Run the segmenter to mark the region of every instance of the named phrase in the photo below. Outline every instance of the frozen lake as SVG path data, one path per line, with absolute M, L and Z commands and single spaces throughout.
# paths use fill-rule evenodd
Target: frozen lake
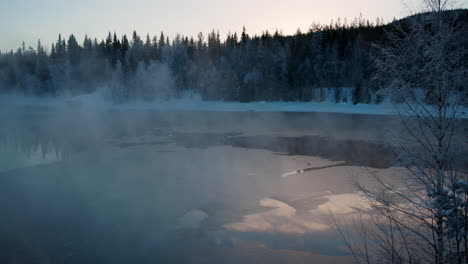
M 3 214 L 0 220 L 0 243 L 5 260 L 63 263 L 212 263 L 347 263 L 351 260 L 330 219 L 330 209 L 345 227 L 356 214 L 356 208 L 367 209 L 368 205 L 361 199 L 352 184 L 352 178 L 357 177 L 365 182 L 366 174 L 364 166 L 390 177 L 398 169 L 391 166 L 392 151 L 383 144 L 389 128 L 396 129 L 398 122 L 394 116 L 318 113 L 240 112 L 122 110 L 90 110 L 66 107 L 60 108 L 3 106 L 0 112 L 2 123 L 0 130 L 0 206 Z

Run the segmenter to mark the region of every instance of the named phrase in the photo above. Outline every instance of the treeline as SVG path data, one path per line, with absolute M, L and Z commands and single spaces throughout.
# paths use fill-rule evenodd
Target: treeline
M 383 40 L 385 26 L 380 18 L 373 23 L 360 17 L 350 21 L 339 19 L 327 25 L 313 24 L 307 33 L 298 32 L 290 37 L 277 31 L 272 34 L 265 32 L 261 35 L 250 36 L 245 29 L 240 34 L 230 33 L 222 40 L 218 32 L 213 31 L 205 37 L 201 32 L 196 38 L 178 35 L 172 40 L 162 32 L 157 36 L 142 37 L 135 32 L 129 37 L 110 33 L 101 41 L 86 36 L 81 45 L 73 34 L 66 39 L 59 35 L 57 40 L 47 51 L 39 40 L 36 48 L 23 46 L 14 51 L 0 54 L 0 92 L 17 92 L 37 95 L 80 94 L 102 89 L 115 101 L 123 101 L 134 98 L 145 99 L 176 97 L 183 95 L 186 91 L 193 91 L 206 100 L 246 101 L 317 101 L 332 100 L 336 102 L 368 103 L 381 100 L 370 83 L 371 69 L 369 56 L 371 44 Z

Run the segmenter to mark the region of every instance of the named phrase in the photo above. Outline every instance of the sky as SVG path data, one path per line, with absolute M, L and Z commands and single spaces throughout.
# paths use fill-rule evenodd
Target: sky
M 241 32 L 244 25 L 249 35 L 258 34 L 266 30 L 273 32 L 278 29 L 287 34 L 293 34 L 299 28 L 305 32 L 313 22 L 326 23 L 339 17 L 351 19 L 360 15 L 374 21 L 378 17 L 388 22 L 395 18 L 401 18 L 411 13 L 401 0 L 237 0 L 233 1 L 219 0 L 131 0 L 0 0 L 0 50 L 17 49 L 24 40 L 26 45 L 36 47 L 38 38 L 47 48 L 56 40 L 59 33 L 68 37 L 72 32 L 81 42 L 85 35 L 102 39 L 110 32 L 115 32 L 119 35 L 130 34 L 135 30 L 143 37 L 147 34 L 159 36 L 161 31 L 173 38 L 177 33 L 196 37 L 199 32 L 208 33 L 213 29 L 218 30 L 223 38 L 228 32 Z M 406 0 L 406 4 L 412 8 L 416 7 L 411 0 Z

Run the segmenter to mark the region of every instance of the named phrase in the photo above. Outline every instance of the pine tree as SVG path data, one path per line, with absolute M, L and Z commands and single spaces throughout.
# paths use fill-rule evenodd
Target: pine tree
M 111 64 L 114 69 L 116 65 L 119 60 L 122 60 L 122 45 L 117 37 L 116 33 L 114 32 L 112 43 L 112 55 Z
M 123 35 L 122 40 L 121 48 L 121 52 L 122 58 L 125 58 L 128 50 L 130 46 L 128 39 L 126 35 Z
M 151 59 L 152 50 L 152 46 L 151 41 L 149 34 L 147 34 L 146 39 L 144 46 L 144 60 L 146 64 L 147 65 L 148 65 Z
M 85 36 L 83 44 L 83 48 L 84 52 L 86 55 L 86 56 L 90 56 L 92 52 L 93 48 L 93 44 L 91 39 L 86 35 Z
M 163 31 L 161 31 L 159 39 L 159 45 L 158 43 L 159 49 L 160 50 L 162 50 L 166 44 L 165 41 L 165 37 Z
M 158 60 L 158 40 L 156 36 L 154 36 L 152 40 L 150 56 L 151 60 Z
M 63 61 L 64 57 L 65 59 L 66 51 L 66 46 L 64 43 L 64 39 L 63 41 L 60 33 L 59 36 L 55 46 L 56 53 L 56 57 L 58 61 Z
M 80 57 L 80 53 L 81 49 L 76 39 L 73 34 L 69 36 L 68 43 L 68 56 L 69 60 L 72 65 L 76 65 L 79 61 Z
M 51 51 L 50 56 L 52 60 L 55 60 L 57 57 L 56 48 L 55 50 L 55 45 L 53 42 L 51 46 Z
M 243 45 L 247 45 L 246 44 L 249 38 L 248 34 L 246 33 L 246 29 L 244 25 L 243 30 L 241 36 L 241 42 Z

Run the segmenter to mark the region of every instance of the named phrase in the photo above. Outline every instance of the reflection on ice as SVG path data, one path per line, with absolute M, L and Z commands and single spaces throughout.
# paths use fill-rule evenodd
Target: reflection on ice
M 249 259 L 241 259 L 232 263 L 246 263 L 254 259 L 269 260 L 268 256 L 287 256 L 281 264 L 298 255 L 317 260 L 323 257 L 310 254 L 327 255 L 331 263 L 336 263 L 336 257 L 343 253 L 330 222 L 329 208 L 336 214 L 351 215 L 356 213 L 354 207 L 367 208 L 347 180 L 346 173 L 352 166 L 374 165 L 384 171 L 391 163 L 381 161 L 387 152 L 375 149 L 378 145 L 348 140 L 345 131 L 355 131 L 355 117 L 350 124 L 345 117 L 334 117 L 333 124 L 324 124 L 321 120 L 328 119 L 328 115 L 293 115 L 254 113 L 196 113 L 117 111 L 90 113 L 85 108 L 72 113 L 68 109 L 34 111 L 24 109 L 13 115 L 0 111 L 4 125 L 0 127 L 0 193 L 10 202 L 1 204 L 4 216 L 0 222 L 3 237 L 8 235 L 26 242 L 24 248 L 36 249 L 43 255 L 57 254 L 57 258 L 73 254 L 72 250 L 79 249 L 80 263 L 153 263 L 193 263 L 194 256 L 205 257 L 207 251 L 216 256 L 251 254 Z M 336 143 L 333 138 L 322 138 L 321 135 L 332 136 L 331 131 L 339 131 L 342 140 Z M 279 177 L 284 172 L 296 172 L 299 167 L 303 173 L 289 177 Z M 61 161 L 54 164 L 11 170 L 37 164 Z M 167 261 L 174 256 L 187 257 L 187 261 Z M 372 123 L 359 131 L 368 131 L 376 125 Z M 226 263 L 222 258 L 211 263 Z M 243 243 L 231 243 L 238 237 Z M 337 124 L 343 125 L 346 129 L 336 129 Z M 254 248 L 251 243 L 266 245 Z M 96 254 L 102 255 L 102 259 L 96 260 Z
M 264 207 L 271 207 L 272 209 L 265 212 L 251 214 L 244 216 L 243 221 L 234 223 L 226 224 L 225 228 L 236 231 L 245 232 L 274 232 L 288 234 L 304 235 L 303 234 L 330 230 L 333 226 L 330 223 L 330 211 L 334 214 L 348 216 L 353 216 L 360 210 L 366 210 L 371 208 L 368 202 L 358 193 L 347 193 L 349 194 L 329 195 L 316 199 L 320 203 L 316 208 L 309 210 L 304 214 L 298 214 L 298 208 L 295 208 L 285 202 L 270 198 L 262 199 L 259 204 Z M 322 202 L 324 197 L 327 202 Z
M 371 208 L 369 202 L 359 193 L 350 193 L 346 194 L 333 195 L 325 196 L 328 200 L 327 202 L 318 206 L 317 211 L 324 213 L 329 213 L 330 211 L 334 214 L 343 214 L 341 215 L 350 214 L 354 214 L 358 212 L 358 210 L 370 210 Z
M 276 232 L 291 234 L 303 234 L 312 231 L 323 231 L 329 228 L 327 225 L 296 215 L 296 209 L 280 201 L 271 198 L 267 198 L 260 201 L 260 205 L 266 207 L 273 207 L 274 209 L 264 212 L 245 216 L 243 222 L 229 224 L 225 225 L 226 228 L 238 231 Z
M 0 172 L 2 172 L 14 169 L 43 164 L 47 164 L 56 162 L 62 159 L 62 154 L 57 151 L 50 151 L 46 145 L 40 145 L 29 148 L 22 147 L 8 143 L 0 144 Z

